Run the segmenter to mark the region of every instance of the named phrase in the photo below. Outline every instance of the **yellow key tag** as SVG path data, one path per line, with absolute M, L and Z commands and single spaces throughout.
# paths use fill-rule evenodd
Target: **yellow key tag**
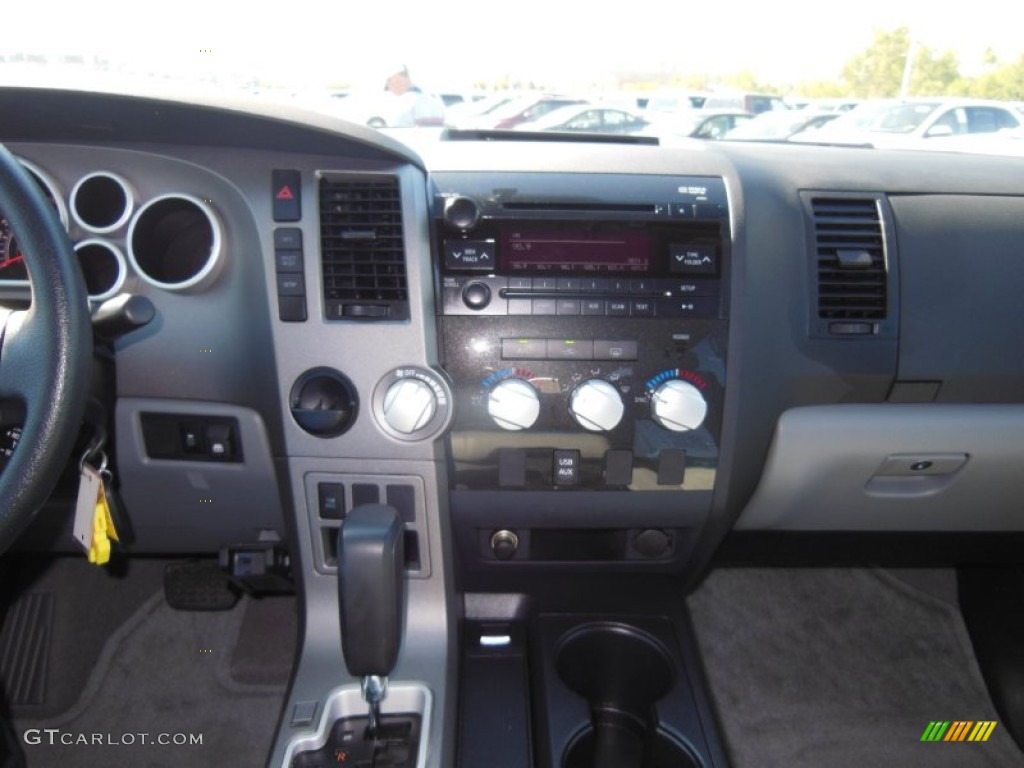
M 80 481 L 76 503 L 73 530 L 73 536 L 82 548 L 88 553 L 92 547 L 97 503 L 102 485 L 102 479 L 98 471 L 87 464 L 83 464 L 80 474 Z
M 96 514 L 98 515 L 102 512 L 107 538 L 116 541 L 120 541 L 112 515 L 108 496 L 106 492 L 106 482 L 101 485 L 100 492 L 100 496 L 97 501 L 97 509 Z
M 91 546 L 88 552 L 88 562 L 100 565 L 106 564 L 109 560 L 111 550 L 110 541 L 118 538 L 110 513 L 109 506 L 107 502 L 104 486 L 101 484 L 95 506 Z

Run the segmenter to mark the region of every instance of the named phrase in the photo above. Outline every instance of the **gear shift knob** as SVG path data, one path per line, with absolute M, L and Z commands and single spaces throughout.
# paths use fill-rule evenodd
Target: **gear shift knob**
M 342 649 L 346 666 L 350 674 L 361 678 L 370 676 L 387 677 L 396 664 L 401 642 L 404 607 L 404 575 L 403 524 L 397 511 L 387 504 L 358 505 L 346 516 L 340 530 L 338 548 L 339 603 Z

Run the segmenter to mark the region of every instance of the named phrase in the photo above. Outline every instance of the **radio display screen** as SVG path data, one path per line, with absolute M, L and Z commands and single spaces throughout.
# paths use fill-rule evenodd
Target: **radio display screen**
M 509 273 L 522 272 L 589 274 L 644 273 L 650 270 L 652 243 L 648 232 L 617 229 L 611 231 L 568 227 L 563 228 L 523 227 L 501 227 L 499 239 L 501 269 Z

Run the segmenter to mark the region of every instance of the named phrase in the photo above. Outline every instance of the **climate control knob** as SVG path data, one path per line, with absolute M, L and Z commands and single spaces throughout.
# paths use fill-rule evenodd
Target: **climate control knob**
M 410 435 L 426 427 L 434 417 L 438 403 L 434 390 L 424 381 L 418 378 L 408 377 L 397 380 L 391 384 L 384 396 L 382 407 L 382 414 L 385 421 L 393 430 L 406 435 Z
M 618 390 L 610 383 L 602 379 L 593 379 L 582 382 L 571 394 L 569 404 L 570 413 L 578 424 L 585 429 L 596 432 L 611 431 L 619 424 L 624 414 L 625 407 Z
M 488 396 L 488 413 L 497 425 L 505 430 L 516 431 L 530 428 L 538 419 L 540 408 L 540 398 L 537 389 L 524 379 L 510 378 L 500 382 L 491 389 Z
M 698 389 L 690 383 L 676 379 L 661 383 L 653 392 L 651 400 L 651 412 L 653 420 L 666 429 L 677 432 L 682 432 L 697 429 L 703 422 L 707 413 L 707 403 Z

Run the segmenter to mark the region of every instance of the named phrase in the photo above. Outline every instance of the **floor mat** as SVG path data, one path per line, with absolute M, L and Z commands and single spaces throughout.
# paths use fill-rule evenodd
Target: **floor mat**
M 16 598 L 7 610 L 0 635 L 0 683 L 15 716 L 37 718 L 55 716 L 73 706 L 82 693 L 92 669 L 110 636 L 160 587 L 166 560 L 142 558 L 119 562 L 100 568 L 88 563 L 84 557 L 32 557 L 25 555 L 5 562 L 4 589 L 8 598 Z
M 286 687 L 284 682 L 260 685 L 237 682 L 230 673 L 249 599 L 245 597 L 233 610 L 221 612 L 179 612 L 166 605 L 161 591 L 153 594 L 107 641 L 77 703 L 65 713 L 46 719 L 15 717 L 15 726 L 23 738 L 28 768 L 102 765 L 109 768 L 181 766 L 262 766 L 269 753 Z M 293 626 L 280 625 L 273 631 L 294 635 Z
M 4 618 L 0 639 L 0 674 L 8 705 L 12 707 L 40 707 L 46 704 L 46 686 L 48 675 L 48 665 L 54 617 L 55 596 L 48 592 L 32 592 L 25 595 L 13 605 Z
M 931 721 L 998 721 L 974 658 L 960 614 L 954 606 L 883 571 L 856 569 L 724 569 L 713 572 L 688 601 L 714 701 L 734 768 L 862 768 L 867 765 L 882 768 L 1004 768 L 1024 765 L 1024 755 L 999 725 L 986 742 L 921 741 Z

